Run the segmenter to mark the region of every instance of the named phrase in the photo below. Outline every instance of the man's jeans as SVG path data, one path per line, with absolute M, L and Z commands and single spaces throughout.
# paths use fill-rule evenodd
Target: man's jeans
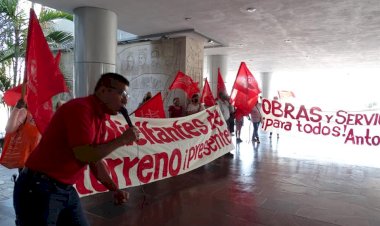
M 84 216 L 78 195 L 76 191 L 72 185 L 65 185 L 54 180 L 43 174 L 25 168 L 20 174 L 15 184 L 14 193 L 14 205 L 16 216 L 16 225 L 23 226 L 49 226 L 62 225 L 89 226 Z
M 253 132 L 252 139 L 253 141 L 256 137 L 257 140 L 259 140 L 258 129 L 259 131 L 260 122 L 253 122 Z

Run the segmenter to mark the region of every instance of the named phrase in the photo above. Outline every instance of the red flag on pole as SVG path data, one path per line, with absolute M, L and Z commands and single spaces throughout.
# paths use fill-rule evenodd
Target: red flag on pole
M 45 38 L 36 15 L 31 8 L 30 13 L 28 33 L 26 54 L 25 79 L 27 82 L 27 96 L 26 100 L 28 108 L 32 115 L 40 132 L 43 133 L 53 114 L 52 107 L 51 98 L 55 95 L 62 92 L 68 92 L 64 79 L 64 77 L 58 66 L 59 56 L 55 59 L 49 48 L 48 44 Z
M 142 105 L 136 110 L 135 111 L 134 113 L 136 117 L 155 118 L 166 118 L 163 106 L 163 102 L 162 97 L 160 92 L 157 94 Z
M 203 88 L 202 94 L 200 100 L 200 102 L 205 104 L 205 106 L 211 106 L 215 105 L 215 100 L 211 91 L 211 89 L 208 82 L 207 77 L 205 83 L 205 84 Z
M 218 74 L 217 89 L 217 97 L 220 98 L 219 96 L 219 92 L 220 94 L 221 92 L 227 94 L 227 90 L 221 74 L 220 72 L 220 68 L 218 68 Z
M 8 106 L 15 106 L 18 100 L 20 100 L 21 96 L 22 88 L 22 84 L 21 84 L 5 91 L 4 93 L 3 100 Z
M 190 98 L 195 94 L 199 93 L 200 91 L 198 85 L 200 83 L 196 82 L 193 82 L 187 89 L 186 91 L 185 91 L 188 97 Z
M 171 85 L 170 84 L 169 90 L 178 89 L 182 89 L 187 95 L 189 97 L 196 93 L 199 93 L 200 91 L 198 87 L 198 83 L 193 81 L 191 77 L 187 75 L 186 76 L 183 72 L 179 71 L 176 76 L 176 77 Z
M 256 80 L 251 73 L 244 62 L 242 62 L 239 68 L 237 75 L 231 94 L 231 103 L 236 109 L 240 113 L 236 115 L 237 120 L 241 118 L 241 117 L 249 114 L 254 106 L 255 106 L 258 99 L 258 95 L 261 91 Z

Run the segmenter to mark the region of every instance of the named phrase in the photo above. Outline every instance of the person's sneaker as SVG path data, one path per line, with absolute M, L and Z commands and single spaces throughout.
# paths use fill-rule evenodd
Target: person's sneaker
M 258 143 L 260 143 L 260 140 L 258 139 L 255 141 Z
M 239 137 L 238 139 L 237 137 L 236 142 L 241 143 L 242 141 Z

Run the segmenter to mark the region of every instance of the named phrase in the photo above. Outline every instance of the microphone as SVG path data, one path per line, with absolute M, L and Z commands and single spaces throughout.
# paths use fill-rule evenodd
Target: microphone
M 133 127 L 133 125 L 129 116 L 128 113 L 127 109 L 125 107 L 121 107 L 121 109 L 119 111 L 123 116 L 127 122 L 129 127 Z

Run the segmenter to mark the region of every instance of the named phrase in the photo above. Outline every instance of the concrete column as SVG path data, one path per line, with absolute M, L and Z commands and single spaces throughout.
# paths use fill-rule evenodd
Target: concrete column
M 74 9 L 75 41 L 74 79 L 74 96 L 77 97 L 85 96 L 93 92 L 95 85 L 101 74 L 108 72 L 116 72 L 117 22 L 117 17 L 115 13 L 105 9 L 90 7 L 80 7 L 75 9 Z
M 204 77 L 208 79 L 210 87 L 213 93 L 214 97 L 217 97 L 217 87 L 218 69 L 219 67 L 224 82 L 226 82 L 228 60 L 227 56 L 223 55 L 210 55 L 205 58 L 205 75 Z
M 261 83 L 262 93 L 262 97 L 268 99 L 272 99 L 273 97 L 269 95 L 272 93 L 271 90 L 271 86 L 272 72 L 262 72 L 260 73 L 262 84 Z

